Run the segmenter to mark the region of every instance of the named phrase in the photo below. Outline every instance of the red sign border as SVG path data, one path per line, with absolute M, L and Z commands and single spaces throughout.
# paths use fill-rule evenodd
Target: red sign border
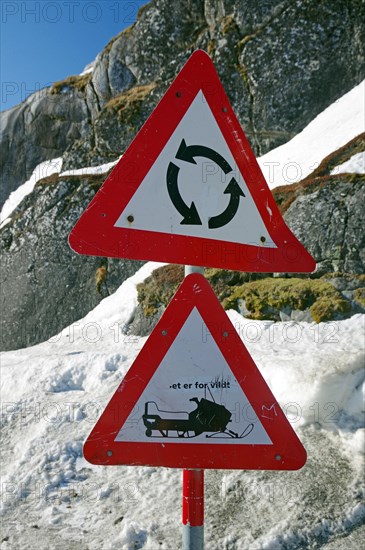
M 206 266 L 253 272 L 312 272 L 315 268 L 315 261 L 285 224 L 240 124 L 235 115 L 210 57 L 203 50 L 197 50 L 191 56 L 92 201 L 71 232 L 69 242 L 72 249 L 81 254 Z M 192 237 L 133 229 L 116 227 L 114 225 L 156 160 L 200 90 L 204 95 L 241 173 L 244 177 L 257 208 L 277 248 L 228 242 L 201 237 Z
M 201 274 L 191 274 L 185 278 L 166 310 L 99 419 L 84 445 L 84 456 L 91 464 L 112 465 L 160 466 L 179 468 L 218 469 L 291 470 L 299 469 L 306 463 L 306 451 L 285 416 L 206 279 Z M 273 444 L 269 445 L 217 444 L 171 443 L 164 440 L 158 443 L 142 442 L 114 442 L 115 438 L 132 411 L 194 307 L 198 309 L 210 333 L 226 360 L 270 438 Z M 271 415 L 262 416 L 263 405 L 268 412 L 275 405 L 275 421 Z

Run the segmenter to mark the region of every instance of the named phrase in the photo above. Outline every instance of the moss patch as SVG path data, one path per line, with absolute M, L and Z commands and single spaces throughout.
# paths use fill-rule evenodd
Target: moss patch
M 238 26 L 235 20 L 233 15 L 230 14 L 222 18 L 221 23 L 221 30 L 222 34 L 226 34 L 230 32 L 239 31 Z
M 116 114 L 121 121 L 128 123 L 132 121 L 135 116 L 139 114 L 142 104 L 146 98 L 157 85 L 155 82 L 147 85 L 136 86 L 125 92 L 113 98 L 105 105 L 105 109 L 111 114 Z
M 365 309 L 365 287 L 363 287 L 356 289 L 354 292 L 354 301 L 361 305 L 361 307 Z
M 142 306 L 146 316 L 154 315 L 161 305 L 167 306 L 184 277 L 184 266 L 171 264 L 160 268 L 154 271 L 151 276 L 137 286 L 138 300 Z M 213 288 L 218 298 L 221 302 L 232 294 L 233 289 L 249 281 L 260 278 L 267 277 L 267 274 L 253 274 L 235 271 L 229 271 L 211 268 L 205 270 L 205 276 Z
M 337 314 L 347 314 L 351 309 L 351 305 L 330 283 L 323 280 L 317 280 L 293 278 L 288 279 L 278 278 L 267 278 L 260 281 L 251 282 L 235 288 L 230 296 L 222 302 L 225 309 L 238 309 L 238 300 L 244 300 L 246 307 L 249 311 L 248 318 L 257 319 L 268 319 L 277 320 L 279 311 L 289 308 L 295 310 L 304 310 L 309 309 L 313 318 L 317 323 L 335 318 Z
M 205 276 L 213 289 L 218 298 L 221 302 L 230 296 L 235 288 L 244 284 L 245 283 L 268 277 L 268 274 L 250 273 L 235 271 L 229 271 L 221 269 L 211 268 L 207 268 L 205 271 Z
M 343 317 L 351 311 L 351 303 L 329 282 L 324 279 L 282 278 L 269 277 L 265 274 L 254 274 L 216 269 L 206 269 L 205 274 L 215 293 L 225 309 L 234 309 L 239 311 L 239 301 L 244 300 L 246 308 L 249 312 L 246 317 L 259 320 L 265 319 L 280 320 L 279 312 L 286 309 L 303 311 L 309 309 L 313 318 L 317 323 Z M 154 315 L 161 306 L 167 306 L 184 277 L 184 266 L 168 265 L 154 271 L 146 281 L 137 286 L 138 294 L 138 300 L 141 305 L 146 316 Z M 364 288 L 355 291 L 358 302 L 364 301 Z
M 98 190 L 104 182 L 108 175 L 112 169 L 107 172 L 102 174 L 93 174 L 77 175 L 61 176 L 61 178 L 59 174 L 53 174 L 50 176 L 41 179 L 37 182 L 36 186 L 51 186 L 59 183 L 59 181 L 74 182 L 78 183 L 82 181 L 86 181 L 89 186 L 94 189 Z
M 63 80 L 55 82 L 52 86 L 50 92 L 52 94 L 59 94 L 66 91 L 71 90 L 69 89 L 75 90 L 75 89 L 81 92 L 84 92 L 86 87 L 88 83 L 91 78 L 92 73 L 88 73 L 84 75 L 80 75 L 70 76 Z
M 167 306 L 176 290 L 184 277 L 184 268 L 183 266 L 171 264 L 155 270 L 144 282 L 137 285 L 138 302 L 142 305 L 144 313 L 147 317 L 155 314 L 161 305 Z

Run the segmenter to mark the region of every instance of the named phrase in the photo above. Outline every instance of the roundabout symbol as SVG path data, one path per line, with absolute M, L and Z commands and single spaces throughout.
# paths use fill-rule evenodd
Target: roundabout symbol
M 203 225 L 194 201 L 189 205 L 185 203 L 179 191 L 178 179 L 180 168 L 171 161 L 168 166 L 166 177 L 168 194 L 175 208 L 182 215 L 181 225 Z M 188 146 L 183 138 L 175 157 L 176 159 L 191 163 L 196 164 L 194 157 L 198 156 L 207 158 L 215 162 L 227 176 L 232 170 L 230 164 L 216 151 L 208 147 L 201 145 L 192 145 Z M 209 218 L 208 223 L 209 229 L 216 229 L 227 225 L 234 217 L 238 210 L 240 202 L 240 197 L 246 197 L 234 177 L 232 177 L 223 193 L 230 195 L 229 203 L 224 211 L 217 215 Z

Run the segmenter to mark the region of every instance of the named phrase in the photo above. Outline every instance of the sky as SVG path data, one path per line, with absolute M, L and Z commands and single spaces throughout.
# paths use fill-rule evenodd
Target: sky
M 111 38 L 135 22 L 139 8 L 148 2 L 144 0 L 101 0 L 97 1 L 85 0 L 2 0 L 0 4 L 1 14 L 0 25 L 1 55 L 0 59 L 1 97 L 1 111 L 7 109 L 23 101 L 30 94 L 70 75 L 79 74 L 88 63 L 92 62 Z

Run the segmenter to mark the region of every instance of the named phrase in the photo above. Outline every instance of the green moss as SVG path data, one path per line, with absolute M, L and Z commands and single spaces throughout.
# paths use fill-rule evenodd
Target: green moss
M 139 20 L 144 12 L 150 7 L 150 3 L 149 2 L 143 5 L 138 9 L 137 16 L 137 20 Z
M 243 82 L 247 85 L 249 80 L 248 75 L 247 67 L 241 63 L 236 65 L 236 68 L 240 75 L 241 75 Z
M 76 89 L 81 92 L 85 92 L 84 91 L 91 77 L 91 73 L 83 75 L 70 76 L 63 80 L 55 82 L 51 88 L 50 92 L 52 95 L 62 93 L 66 89 Z
M 315 321 L 319 322 L 332 319 L 338 313 L 347 313 L 351 308 L 351 304 L 343 299 L 342 295 L 328 282 L 321 280 L 317 280 L 293 278 L 286 279 L 278 278 L 269 278 L 258 281 L 251 282 L 235 288 L 230 296 L 223 301 L 224 309 L 238 309 L 238 299 L 245 300 L 246 308 L 250 311 L 249 318 L 258 319 L 269 319 L 276 320 L 279 311 L 285 308 L 304 310 L 309 308 Z
M 287 308 L 294 310 L 304 310 L 309 309 L 313 318 L 317 323 L 344 316 L 351 311 L 351 303 L 343 298 L 342 294 L 329 282 L 324 279 L 294 278 L 277 278 L 269 277 L 265 274 L 255 274 L 211 268 L 205 270 L 205 276 L 225 309 L 234 309 L 239 310 L 239 301 L 244 300 L 249 313 L 246 317 L 254 319 L 267 319 L 278 320 L 279 312 Z M 155 314 L 161 305 L 167 306 L 184 277 L 184 266 L 168 265 L 154 271 L 146 281 L 137 286 L 138 294 L 138 300 L 147 316 Z M 364 288 L 356 290 L 358 301 L 364 300 Z
M 64 181 L 72 183 L 79 185 L 81 181 L 86 181 L 89 186 L 96 191 L 101 187 L 108 175 L 112 169 L 107 172 L 102 174 L 89 174 L 81 175 L 77 176 L 73 175 L 64 176 L 60 177 L 60 175 L 56 173 L 41 179 L 37 182 L 36 186 L 50 186 L 55 185 L 59 183 L 59 181 Z
M 51 175 L 41 179 L 37 181 L 37 186 L 42 186 L 53 185 L 57 183 L 59 178 L 59 174 L 57 173 L 55 173 Z
M 157 85 L 155 82 L 147 85 L 136 86 L 125 92 L 111 99 L 105 106 L 106 110 L 113 114 L 116 113 L 119 119 L 127 123 L 131 122 L 134 117 L 138 114 L 143 103 L 146 98 Z
M 220 301 L 222 301 L 231 295 L 232 289 L 245 283 L 258 279 L 267 278 L 268 274 L 262 274 L 250 273 L 235 271 L 229 271 L 221 269 L 211 268 L 207 268 L 205 271 L 205 276 L 213 288 L 215 293 Z
M 365 309 L 365 287 L 360 287 L 354 291 L 354 300 L 359 304 Z
M 181 283 L 184 277 L 184 267 L 179 265 L 170 264 L 152 272 L 151 276 L 147 278 L 144 282 L 137 285 L 138 302 L 142 305 L 144 312 L 146 316 L 153 316 L 161 305 L 167 306 L 180 283 Z
M 333 320 L 337 313 L 344 314 L 348 313 L 351 309 L 351 303 L 344 299 L 339 296 L 322 296 L 311 306 L 310 310 L 313 318 L 316 323 Z
M 105 47 L 103 51 L 103 54 L 108 54 L 111 50 L 114 43 L 124 35 L 124 36 L 128 36 L 131 32 L 135 26 L 135 22 L 133 24 L 126 28 L 111 39 Z
M 207 53 L 211 56 L 213 56 L 215 52 L 216 48 L 216 40 L 214 39 L 209 39 L 207 45 Z
M 233 31 L 238 31 L 238 26 L 233 16 L 234 15 L 228 15 L 224 17 L 223 17 L 221 21 L 221 28 L 222 34 L 226 34 Z

